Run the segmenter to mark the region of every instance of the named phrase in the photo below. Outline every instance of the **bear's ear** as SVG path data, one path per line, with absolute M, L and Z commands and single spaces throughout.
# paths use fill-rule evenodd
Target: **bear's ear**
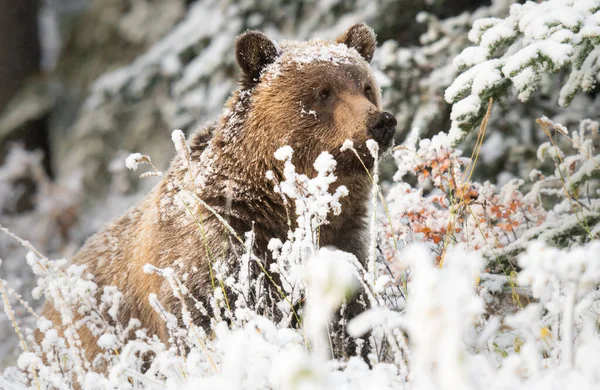
M 371 63 L 376 46 L 376 37 L 374 31 L 370 27 L 363 23 L 359 23 L 352 26 L 343 34 L 336 39 L 336 43 L 342 43 L 350 48 L 354 48 L 367 62 Z
M 257 31 L 249 31 L 237 37 L 235 45 L 236 57 L 237 62 L 243 72 L 242 83 L 245 88 L 250 88 L 258 81 L 261 71 L 268 65 L 276 60 L 278 52 L 275 43 L 262 33 Z

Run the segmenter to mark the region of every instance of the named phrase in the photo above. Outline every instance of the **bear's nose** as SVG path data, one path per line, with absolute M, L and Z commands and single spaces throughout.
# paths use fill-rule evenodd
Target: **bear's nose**
M 395 133 L 397 122 L 396 118 L 391 114 L 387 112 L 379 112 L 371 115 L 368 120 L 367 125 L 369 131 L 372 135 L 375 141 L 382 147 L 386 147 L 390 146 Z

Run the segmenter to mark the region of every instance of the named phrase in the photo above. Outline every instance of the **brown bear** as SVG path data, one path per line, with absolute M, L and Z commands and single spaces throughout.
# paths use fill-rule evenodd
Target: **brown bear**
M 185 284 L 191 295 L 209 307 L 205 300 L 212 295 L 211 257 L 227 258 L 234 273 L 244 248 L 215 215 L 214 211 L 227 221 L 240 237 L 250 230 L 255 232 L 252 252 L 268 264 L 270 256 L 267 246 L 270 239 L 278 238 L 284 241 L 289 230 L 286 206 L 265 173 L 271 170 L 276 178 L 283 178 L 283 164 L 273 156 L 281 146 L 290 145 L 294 150 L 293 161 L 298 172 L 315 176 L 314 160 L 325 150 L 333 155 L 337 162 L 335 186 L 346 185 L 350 194 L 343 198 L 341 215 L 330 217 L 330 223 L 321 228 L 319 244 L 333 246 L 356 255 L 362 263 L 367 257 L 367 211 L 372 183 L 360 160 L 350 151 L 340 151 L 346 139 L 351 139 L 368 170 L 372 168 L 373 160 L 364 143 L 373 138 L 383 150 L 391 146 L 396 124 L 395 117 L 381 109 L 380 89 L 369 66 L 376 46 L 375 34 L 366 24 L 355 24 L 335 41 L 311 40 L 306 42 L 284 41 L 277 44 L 260 32 L 250 31 L 238 37 L 235 44 L 236 58 L 241 70 L 240 86 L 227 102 L 225 111 L 218 121 L 190 135 L 188 156 L 177 155 L 161 181 L 143 201 L 107 228 L 91 237 L 73 259 L 74 263 L 85 264 L 99 286 L 117 286 L 123 294 L 119 320 L 124 325 L 132 318 L 138 318 L 143 326 L 167 343 L 168 337 L 165 322 L 149 303 L 149 293 L 156 293 L 164 308 L 174 314 L 181 313 L 180 303 L 162 277 L 143 272 L 146 263 L 161 268 L 172 267 L 187 273 Z M 83 328 L 80 337 L 89 360 L 99 351 L 96 338 Z M 191 183 L 196 196 L 213 209 L 192 200 L 185 204 L 176 194 L 181 189 L 190 188 Z M 191 309 L 193 319 L 198 325 L 208 326 L 212 314 Z M 60 315 L 47 303 L 43 314 L 55 324 L 60 324 Z M 268 308 L 255 307 L 259 312 Z

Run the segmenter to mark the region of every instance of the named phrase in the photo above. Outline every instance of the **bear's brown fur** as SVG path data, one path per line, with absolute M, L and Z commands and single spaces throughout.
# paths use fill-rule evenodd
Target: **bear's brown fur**
M 295 152 L 292 160 L 298 172 L 312 176 L 316 174 L 313 163 L 322 151 L 329 151 L 337 161 L 335 186 L 346 185 L 350 194 L 342 200 L 342 212 L 320 230 L 320 245 L 330 245 L 355 254 L 361 262 L 367 257 L 365 233 L 368 200 L 372 182 L 361 163 L 351 151 L 339 151 L 346 139 L 351 139 L 368 168 L 372 168 L 373 162 L 364 144 L 372 137 L 384 148 L 390 146 L 396 122 L 392 115 L 381 112 L 380 91 L 368 63 L 372 58 L 376 43 L 372 30 L 362 23 L 353 26 L 334 42 L 315 40 L 304 42 L 283 41 L 278 46 L 261 33 L 248 31 L 236 40 L 236 57 L 242 71 L 241 87 L 229 99 L 225 112 L 218 121 L 190 137 L 191 158 L 176 157 L 162 180 L 142 202 L 103 231 L 91 237 L 73 259 L 74 263 L 85 264 L 99 286 L 116 285 L 123 294 L 120 321 L 125 325 L 130 318 L 138 318 L 145 328 L 167 342 L 168 336 L 164 321 L 149 304 L 149 293 L 156 293 L 166 309 L 173 313 L 180 313 L 180 303 L 161 277 L 145 273 L 142 268 L 148 263 L 161 268 L 170 267 L 189 274 L 185 283 L 191 293 L 201 301 L 212 294 L 209 266 L 210 256 L 230 258 L 235 262 L 243 249 L 212 213 L 196 202 L 191 202 L 194 218 L 175 194 L 180 189 L 190 188 L 190 176 L 193 180 L 196 195 L 227 220 L 241 238 L 250 229 L 255 231 L 254 253 L 269 262 L 267 243 L 272 237 L 285 241 L 289 229 L 284 202 L 264 173 L 269 170 L 281 179 L 283 164 L 274 158 L 275 151 L 286 144 L 292 146 Z M 99 351 L 96 338 L 83 329 L 81 338 L 89 359 Z M 60 315 L 47 303 L 43 315 L 60 325 Z M 209 318 L 192 309 L 195 323 L 206 325 Z M 235 271 L 236 263 L 229 267 Z

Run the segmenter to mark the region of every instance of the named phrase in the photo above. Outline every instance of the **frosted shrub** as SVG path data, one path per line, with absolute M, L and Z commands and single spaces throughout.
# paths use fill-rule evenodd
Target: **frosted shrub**
M 474 365 L 472 359 L 477 358 L 469 353 L 468 346 L 473 344 L 476 336 L 475 327 L 480 320 L 484 307 L 483 300 L 475 294 L 475 278 L 479 273 L 483 264 L 477 255 L 465 252 L 462 248 L 455 251 L 449 256 L 445 267 L 441 269 L 432 269 L 432 261 L 422 261 L 428 258 L 428 251 L 417 247 L 407 251 L 404 255 L 412 263 L 413 278 L 410 289 L 411 298 L 408 302 L 406 313 L 406 327 L 414 348 L 409 358 L 411 362 L 411 376 L 417 386 L 428 388 L 468 388 L 473 386 L 468 370 Z
M 476 46 L 468 47 L 454 59 L 454 66 L 463 72 L 444 93 L 446 101 L 453 104 L 451 116 L 452 128 L 449 134 L 454 145 L 463 139 L 467 131 L 480 122 L 485 112 L 488 99 L 502 97 L 511 86 L 521 101 L 528 100 L 534 91 L 549 80 L 549 75 L 564 69 L 568 72 L 568 77 L 560 92 L 559 105 L 567 106 L 579 90 L 590 92 L 596 84 L 599 69 L 598 56 L 598 35 L 600 31 L 600 21 L 598 14 L 600 3 L 596 0 L 548 0 L 540 3 L 529 1 L 524 4 L 513 4 L 510 9 L 510 15 L 506 18 L 483 18 L 474 23 L 468 37 Z
M 273 184 L 287 202 L 294 202 L 297 221 L 286 242 L 272 241 L 269 246 L 276 260 L 270 270 L 263 270 L 269 279 L 270 272 L 279 274 L 285 282 L 278 288 L 281 295 L 280 305 L 291 314 L 277 323 L 273 319 L 260 316 L 240 300 L 225 312 L 228 323 L 220 316 L 221 310 L 213 310 L 215 317 L 210 330 L 193 325 L 191 311 L 206 311 L 201 306 L 189 307 L 187 303 L 192 297 L 183 285 L 180 275 L 172 268 L 161 269 L 147 263 L 143 270 L 163 277 L 175 297 L 181 301 L 181 313 L 168 313 L 154 293 L 150 292 L 149 299 L 153 308 L 161 313 L 170 337 L 168 346 L 148 335 L 139 321 L 133 320 L 126 327 L 117 320 L 121 293 L 109 286 L 100 294 L 92 276 L 85 273 L 85 266 L 68 266 L 66 260 L 52 261 L 31 251 L 28 260 L 38 278 L 38 286 L 34 292 L 35 297 L 46 296 L 61 314 L 65 331 L 60 331 L 45 319 L 40 319 L 38 329 L 42 337 L 39 345 L 30 337 L 35 353 L 25 351 L 19 362 L 19 368 L 29 373 L 29 378 L 9 368 L 0 383 L 35 383 L 31 373 L 35 373 L 41 386 L 57 387 L 78 385 L 87 388 L 109 388 L 126 382 L 137 388 L 173 387 L 209 385 L 230 388 L 262 388 L 276 384 L 284 388 L 295 388 L 300 385 L 315 386 L 329 382 L 328 373 L 320 364 L 326 360 L 330 350 L 327 342 L 330 318 L 347 297 L 354 292 L 359 275 L 355 268 L 356 257 L 343 252 L 319 249 L 317 229 L 327 221 L 328 213 L 338 214 L 341 210 L 339 199 L 347 194 L 347 189 L 340 185 L 332 195 L 327 188 L 337 179 L 333 173 L 336 164 L 331 155 L 323 153 L 315 162 L 316 178 L 297 174 L 291 161 L 292 149 L 285 147 L 276 152 L 276 157 L 284 163 L 284 182 Z M 215 264 L 216 279 L 241 290 L 258 287 L 260 280 L 249 280 L 247 274 L 229 275 L 223 264 Z M 89 361 L 78 340 L 83 328 L 100 337 L 98 343 L 104 352 Z M 307 299 L 306 321 L 297 320 L 302 329 L 289 329 L 292 314 L 299 318 L 293 307 L 306 295 Z M 135 152 L 127 160 L 128 167 L 136 170 L 141 163 L 153 165 L 149 157 Z M 173 138 L 177 151 L 186 158 L 187 145 L 180 132 L 174 131 Z M 249 231 L 242 261 L 260 261 L 251 253 L 253 233 Z M 216 287 L 211 304 L 222 309 L 223 293 L 221 287 Z M 173 194 L 178 197 L 191 189 L 184 187 Z M 188 196 L 183 202 L 195 202 L 194 196 Z M 146 364 L 148 355 L 153 357 L 151 365 Z M 295 363 L 283 365 L 287 360 Z
M 334 194 L 328 194 L 328 188 L 337 179 L 333 173 L 336 163 L 332 156 L 328 152 L 323 152 L 314 163 L 314 167 L 318 174 L 316 178 L 310 179 L 305 175 L 296 173 L 295 168 L 291 162 L 293 151 L 291 147 L 285 146 L 274 154 L 277 159 L 284 162 L 284 181 L 275 185 L 276 192 L 281 193 L 283 197 L 294 201 L 295 209 L 297 216 L 298 229 L 294 234 L 297 239 L 305 239 L 315 247 L 317 246 L 317 233 L 318 227 L 326 222 L 326 217 L 330 211 L 337 216 L 341 211 L 341 205 L 339 199 L 347 195 L 349 190 L 344 186 L 339 186 Z M 272 172 L 267 172 L 267 177 L 274 181 Z
M 398 134 L 406 134 L 415 126 L 427 131 L 430 135 L 434 134 L 447 123 L 450 110 L 443 98 L 444 90 L 451 85 L 459 72 L 452 64 L 454 58 L 465 48 L 471 44 L 467 37 L 468 32 L 475 21 L 483 18 L 504 17 L 514 0 L 491 0 L 489 5 L 481 5 L 476 9 L 441 19 L 428 12 L 428 7 L 418 13 L 415 23 L 423 25 L 427 30 L 419 38 L 419 45 L 404 45 L 392 39 L 385 41 L 375 53 L 375 68 L 383 73 L 380 82 L 383 94 L 383 106 L 392 110 L 398 121 Z
M 411 143 L 395 152 L 394 156 L 399 165 L 399 169 L 394 178 L 400 182 L 391 189 L 388 198 L 390 213 L 395 224 L 391 233 L 404 243 L 419 242 L 426 242 L 438 256 L 437 260 L 442 262 L 444 253 L 450 243 L 464 242 L 469 250 L 487 249 L 493 251 L 498 248 L 502 248 L 520 237 L 525 231 L 542 223 L 546 217 L 546 211 L 542 208 L 538 198 L 524 196 L 518 189 L 524 184 L 523 180 L 516 179 L 508 183 L 499 190 L 493 184 L 486 182 L 482 184 L 471 180 L 474 160 L 460 156 L 461 152 L 448 144 L 446 134 L 442 133 L 431 140 L 425 139 L 417 141 L 418 147 Z M 413 188 L 400 180 L 410 173 L 417 176 L 419 182 L 429 185 L 431 189 L 426 194 L 423 188 Z M 389 233 L 384 239 L 385 256 L 391 260 L 394 253 Z
M 306 279 L 309 284 L 306 313 L 306 331 L 311 340 L 316 354 L 322 358 L 330 356 L 330 349 L 328 341 L 329 334 L 328 329 L 332 314 L 343 304 L 345 300 L 353 295 L 358 286 L 357 280 L 360 276 L 353 267 L 352 255 L 339 251 L 332 251 L 323 247 L 314 258 L 310 260 L 306 267 L 307 271 Z
M 318 175 L 310 180 L 305 174 L 297 174 L 291 160 L 293 152 L 292 147 L 286 146 L 278 150 L 275 154 L 276 159 L 284 162 L 284 182 L 277 183 L 272 172 L 267 172 L 267 177 L 274 182 L 275 191 L 281 194 L 286 204 L 294 202 L 296 217 L 296 229 L 288 231 L 288 241 L 282 242 L 277 239 L 272 239 L 268 246 L 272 253 L 274 261 L 270 267 L 270 271 L 281 275 L 283 291 L 289 296 L 291 302 L 296 302 L 301 299 L 304 289 L 301 279 L 301 268 L 309 259 L 316 255 L 318 248 L 318 237 L 319 227 L 327 222 L 327 217 L 329 213 L 337 215 L 341 212 L 340 198 L 347 195 L 348 191 L 345 186 L 339 186 L 333 194 L 328 193 L 329 186 L 337 179 L 333 173 L 336 163 L 332 156 L 328 153 L 322 153 L 313 164 Z M 288 219 L 292 217 L 288 210 Z M 288 221 L 290 228 L 292 221 Z
M 483 251 L 485 257 L 490 259 L 489 268 L 506 273 L 511 272 L 516 266 L 515 262 L 504 263 L 525 249 L 527 242 L 536 239 L 564 247 L 594 239 L 598 221 L 598 183 L 594 180 L 600 170 L 593 142 L 598 130 L 598 123 L 585 119 L 572 134 L 563 126 L 544 117 L 537 120 L 542 131 L 549 139 L 538 148 L 539 169 L 533 169 L 527 179 L 512 179 L 499 188 L 489 182 L 479 183 L 473 180 L 473 171 L 478 158 L 485 127 L 480 131 L 475 149 L 470 158 L 463 157 L 462 152 L 451 145 L 451 138 L 443 132 L 430 139 L 418 140 L 416 131 L 394 154 L 398 167 L 395 179 L 399 183 L 391 188 L 388 197 L 390 218 L 381 218 L 386 229 L 380 233 L 384 257 L 389 260 L 399 278 L 403 268 L 394 264 L 396 239 L 402 243 L 425 242 L 437 255 L 437 261 L 442 263 L 447 247 L 463 242 L 469 250 Z M 401 181 L 411 175 L 416 176 L 421 188 L 414 188 Z
M 288 317 L 281 319 L 261 316 L 238 300 L 224 318 L 216 315 L 209 330 L 192 323 L 190 314 L 203 307 L 186 305 L 190 297 L 176 271 L 146 265 L 145 271 L 161 275 L 182 305 L 182 313 L 168 313 L 152 293 L 149 298 L 154 308 L 162 312 L 170 337 L 169 346 L 146 334 L 142 323 L 118 324 L 120 293 L 110 286 L 100 291 L 83 267 L 48 260 L 31 248 L 27 259 L 39 278 L 35 296 L 47 295 L 60 310 L 67 328 L 61 333 L 42 317 L 37 326 L 43 337 L 38 344 L 31 335 L 17 367 L 7 369 L 0 379 L 0 386 L 18 388 L 69 388 L 76 383 L 88 389 L 137 388 L 153 389 L 164 388 L 351 388 L 531 388 L 549 383 L 566 386 L 574 381 L 592 387 L 600 350 L 597 311 L 600 276 L 595 260 L 600 252 L 597 243 L 569 250 L 555 249 L 540 241 L 524 245 L 517 273 L 498 277 L 487 272 L 489 251 L 513 245 L 532 231 L 541 231 L 558 216 L 574 215 L 572 208 L 558 207 L 546 212 L 538 201 L 539 196 L 557 196 L 568 202 L 567 196 L 558 191 L 544 194 L 540 184 L 524 195 L 518 191 L 518 183 L 508 183 L 497 192 L 491 185 L 469 182 L 468 168 L 473 161 L 443 142 L 446 137 L 417 141 L 399 149 L 395 156 L 400 165 L 397 181 L 410 172 L 433 184 L 429 193 L 398 183 L 389 194 L 389 217 L 376 227 L 384 256 L 376 260 L 374 285 L 353 255 L 319 246 L 314 232 L 333 213 L 339 213 L 339 200 L 346 190 L 327 191 L 334 180 L 335 162 L 325 153 L 316 162 L 317 177 L 311 178 L 297 173 L 291 161 L 292 149 L 285 147 L 276 153 L 284 165 L 284 181 L 273 183 L 287 202 L 295 202 L 296 220 L 286 242 L 270 242 L 275 261 L 268 273 L 282 276 L 280 307 L 287 307 Z M 360 284 L 370 296 L 371 308 L 348 324 L 348 331 L 356 337 L 369 333 L 375 348 L 368 366 L 359 355 L 346 360 L 331 360 L 330 321 L 341 304 Z M 588 140 L 598 125 L 586 120 L 573 135 L 575 155 L 546 146 L 539 157 L 560 159 L 569 164 L 540 179 L 541 172 L 531 176 L 548 185 L 560 175 L 586 169 L 593 146 Z M 522 292 L 522 308 L 507 314 L 487 312 L 485 307 L 504 286 L 515 288 L 517 282 Z M 98 335 L 102 353 L 90 360 L 77 345 L 83 327 Z M 256 281 L 243 274 L 231 275 L 217 264 L 214 269 L 220 280 L 240 290 L 254 288 Z M 258 261 L 250 250 L 253 234 L 249 231 L 241 261 Z M 222 289 L 215 288 L 214 304 L 223 299 Z M 293 316 L 300 316 L 300 327 L 291 326 Z M 386 240 L 397 240 L 397 250 L 385 244 Z M 544 118 L 540 121 L 547 127 L 559 126 Z M 493 237 L 500 232 L 510 233 L 503 239 Z M 135 161 L 150 163 L 142 154 Z M 296 304 L 306 296 L 304 308 Z M 185 143 L 178 151 L 185 153 Z

